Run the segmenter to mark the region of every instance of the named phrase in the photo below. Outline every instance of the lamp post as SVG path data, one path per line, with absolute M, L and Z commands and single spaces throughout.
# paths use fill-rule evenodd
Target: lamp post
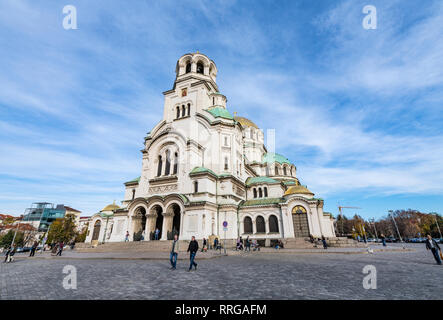
M 443 238 L 442 235 L 438 222 L 437 218 L 437 214 L 436 212 L 434 216 L 436 223 L 440 236 L 440 240 L 441 239 Z
M 372 218 L 372 223 L 374 227 L 376 238 L 377 244 L 378 242 L 378 236 L 376 228 L 375 220 L 376 219 Z
M 393 210 L 389 210 L 388 212 L 392 219 L 396 228 L 400 241 L 400 242 L 404 242 L 403 241 L 398 228 L 395 220 L 392 213 L 393 213 Z

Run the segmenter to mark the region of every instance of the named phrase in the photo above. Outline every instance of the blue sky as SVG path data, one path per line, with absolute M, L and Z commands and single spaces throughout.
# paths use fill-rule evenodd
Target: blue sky
M 381 217 L 390 209 L 412 209 L 443 212 L 443 3 L 439 1 L 360 1 L 235 1 L 231 0 L 193 1 L 43 1 L 1 0 L 0 6 L 0 212 L 18 215 L 35 200 L 67 204 L 90 216 L 110 202 L 123 199 L 123 182 L 140 175 L 143 138 L 162 117 L 164 91 L 172 88 L 177 60 L 182 54 L 199 50 L 215 61 L 219 70 L 217 81 L 220 89 L 228 98 L 228 110 L 253 119 L 263 130 L 276 128 L 276 150 L 296 163 L 298 176 L 317 196 L 325 199 L 325 210 L 337 214 L 337 204 L 363 207 L 357 212 L 366 217 Z M 77 7 L 78 30 L 64 30 L 62 8 L 69 3 Z M 367 30 L 362 27 L 363 7 L 368 4 L 377 7 L 377 30 Z

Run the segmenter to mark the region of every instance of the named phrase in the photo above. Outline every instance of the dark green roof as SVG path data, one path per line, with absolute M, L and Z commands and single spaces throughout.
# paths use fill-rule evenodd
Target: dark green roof
M 291 164 L 290 160 L 285 157 L 282 155 L 275 153 L 268 153 L 264 155 L 262 159 L 262 163 L 272 163 L 277 162 L 281 164 L 285 163 L 290 164 Z
M 209 173 L 215 176 L 217 176 L 213 171 L 204 167 L 195 167 L 190 173 L 190 174 L 205 173 Z
M 223 107 L 217 106 L 204 110 L 206 111 L 213 115 L 216 118 L 220 117 L 223 118 L 232 120 L 234 119 L 232 115 L 230 114 L 228 110 Z
M 258 177 L 251 177 L 246 180 L 246 185 L 249 186 L 255 184 L 269 184 L 278 183 L 280 182 L 276 180 L 265 176 L 260 176 Z
M 257 199 L 245 201 L 245 202 L 240 205 L 242 206 L 255 206 L 273 204 L 284 203 L 286 200 L 283 198 L 264 198 L 262 199 Z
M 137 183 L 139 182 L 141 177 L 137 177 L 139 178 L 136 178 L 130 181 L 125 182 L 124 184 L 128 184 Z
M 297 185 L 297 182 L 293 181 L 283 181 L 283 184 L 287 186 L 290 185 Z

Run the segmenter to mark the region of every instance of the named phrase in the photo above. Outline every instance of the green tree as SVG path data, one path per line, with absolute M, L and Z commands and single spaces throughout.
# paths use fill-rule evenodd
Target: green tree
M 49 243 L 58 242 L 62 241 L 66 243 L 74 239 L 77 235 L 75 223 L 75 216 L 71 215 L 68 215 L 61 219 L 56 219 L 51 225 L 49 229 L 48 234 L 47 242 Z

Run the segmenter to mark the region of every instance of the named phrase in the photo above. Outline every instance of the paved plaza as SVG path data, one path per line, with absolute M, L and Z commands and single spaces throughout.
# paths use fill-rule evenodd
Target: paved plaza
M 247 253 L 202 259 L 196 259 L 199 263 L 197 272 L 187 272 L 188 260 L 179 260 L 177 271 L 169 270 L 169 262 L 162 259 L 128 258 L 110 259 L 105 257 L 94 259 L 80 259 L 68 254 L 63 257 L 38 257 L 31 259 L 18 255 L 16 261 L 10 264 L 0 264 L 0 299 L 197 299 L 391 299 L 443 299 L 443 267 L 436 265 L 430 253 L 425 250 L 424 245 L 407 245 L 414 251 L 389 251 L 370 254 L 358 253 L 350 251 L 346 253 L 314 253 L 310 252 L 298 253 L 290 253 L 282 251 L 277 253 Z M 63 289 L 63 268 L 67 265 L 76 266 L 78 283 L 76 291 Z M 368 290 L 363 288 L 362 282 L 365 275 L 362 271 L 365 265 L 375 265 L 377 272 L 377 290 Z M 188 257 L 182 252 L 181 258 Z

